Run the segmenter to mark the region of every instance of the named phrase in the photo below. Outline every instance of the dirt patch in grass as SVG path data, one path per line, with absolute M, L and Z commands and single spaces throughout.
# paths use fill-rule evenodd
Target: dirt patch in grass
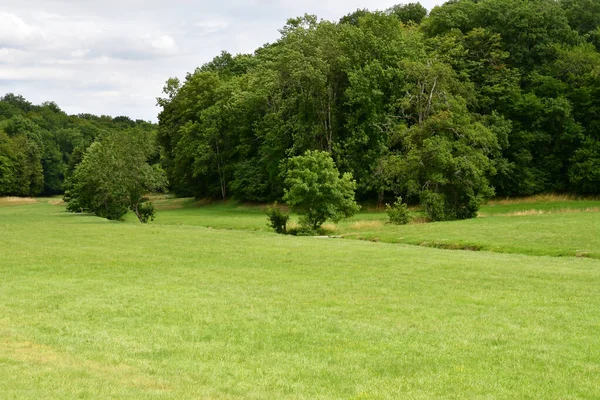
M 32 204 L 37 203 L 37 200 L 33 198 L 27 197 L 0 197 L 0 206 L 5 205 L 19 205 Z

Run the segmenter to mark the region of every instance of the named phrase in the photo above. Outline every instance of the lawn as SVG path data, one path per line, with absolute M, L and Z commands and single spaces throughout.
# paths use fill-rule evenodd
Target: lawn
M 165 209 L 154 224 L 108 222 L 91 216 L 66 214 L 62 206 L 42 203 L 0 206 L 0 398 L 169 399 L 194 398 L 345 398 L 366 399 L 389 398 L 534 398 L 567 399 L 600 397 L 600 261 L 570 257 L 549 257 L 448 250 L 365 241 L 281 236 L 251 228 L 265 217 L 257 210 L 221 206 L 223 213 L 239 213 L 240 229 L 218 229 L 192 225 L 210 208 Z M 508 216 L 476 219 L 481 224 Z M 568 213 L 566 218 L 594 213 Z M 222 220 L 215 209 L 214 220 Z
M 387 224 L 387 215 L 382 212 L 362 212 L 350 219 L 336 224 L 325 224 L 332 235 L 339 235 L 349 239 L 358 239 L 456 249 L 482 250 L 505 253 L 556 256 L 574 256 L 600 259 L 600 200 L 572 200 L 558 196 L 541 197 L 519 201 L 496 201 L 481 208 L 481 218 L 463 221 L 396 226 Z M 156 224 L 192 225 L 218 228 L 268 231 L 264 207 L 241 204 L 234 202 L 199 205 L 190 199 L 170 199 L 158 201 L 159 212 Z

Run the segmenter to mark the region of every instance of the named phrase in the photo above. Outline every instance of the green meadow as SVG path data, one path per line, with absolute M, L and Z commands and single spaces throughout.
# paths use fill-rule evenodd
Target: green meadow
M 92 216 L 70 214 L 54 199 L 25 203 L 0 200 L 0 399 L 179 399 L 202 398 L 308 399 L 467 398 L 490 399 L 599 399 L 600 395 L 600 201 L 556 198 L 495 202 L 482 208 L 480 218 L 465 221 L 388 226 L 385 213 L 366 210 L 349 220 L 325 226 L 334 238 L 280 236 L 268 231 L 263 206 L 234 203 L 201 205 L 190 199 L 157 199 L 158 218 L 145 226 L 128 216 L 124 222 L 112 222 Z
M 365 210 L 354 217 L 336 224 L 329 223 L 324 226 L 330 235 L 344 238 L 418 245 L 454 249 L 483 250 L 496 252 L 533 255 L 586 257 L 600 259 L 600 200 L 590 199 L 578 200 L 557 196 L 539 196 L 518 201 L 497 201 L 481 208 L 480 218 L 460 221 L 429 223 L 418 223 L 402 226 L 387 225 L 387 215 L 383 212 Z M 211 204 L 196 203 L 193 199 L 160 199 L 156 202 L 161 209 L 156 220 L 156 224 L 183 225 L 193 225 L 221 229 L 234 229 L 256 231 L 268 231 L 263 207 L 232 202 Z M 133 223 L 135 218 L 130 214 L 129 219 Z

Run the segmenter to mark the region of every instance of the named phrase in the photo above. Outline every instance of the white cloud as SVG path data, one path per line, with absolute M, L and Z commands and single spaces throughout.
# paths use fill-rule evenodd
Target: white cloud
M 279 36 L 278 31 L 288 18 L 310 13 L 326 19 L 336 19 L 359 8 L 384 9 L 402 0 L 308 0 L 300 2 L 293 0 L 223 0 L 217 1 L 165 0 L 105 0 L 101 2 L 88 0 L 1 0 L 0 5 L 0 95 L 10 91 L 21 94 L 36 103 L 48 100 L 56 101 L 66 112 L 120 115 L 155 120 L 158 112 L 155 99 L 160 95 L 165 80 L 173 76 L 181 77 L 225 50 L 234 53 L 249 53 L 268 42 L 274 42 Z M 443 0 L 426 0 L 421 3 L 429 8 Z
M 151 39 L 151 44 L 153 48 L 166 53 L 174 52 L 176 50 L 177 46 L 174 39 L 167 35 L 164 35 Z
M 225 29 L 229 27 L 229 22 L 221 19 L 210 19 L 206 20 L 197 21 L 194 26 L 200 29 L 204 33 L 212 33 L 220 31 Z
M 91 51 L 88 49 L 79 49 L 71 52 L 71 56 L 74 58 L 79 59 L 83 58 Z
M 44 39 L 44 34 L 42 30 L 36 27 L 29 25 L 16 15 L 4 12 L 0 12 L 0 48 L 19 48 L 38 43 Z

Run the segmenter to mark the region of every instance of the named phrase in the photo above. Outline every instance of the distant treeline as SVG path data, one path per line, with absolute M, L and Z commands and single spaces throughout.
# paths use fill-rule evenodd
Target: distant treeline
M 160 105 L 158 140 L 163 149 L 162 160 L 173 190 L 181 195 L 263 201 L 282 198 L 285 161 L 308 150 L 329 151 L 341 172 L 351 172 L 358 183 L 359 199 L 382 199 L 400 195 L 412 202 L 444 202 L 474 206 L 490 195 L 519 196 L 545 192 L 600 194 L 600 0 L 453 0 L 429 12 L 419 4 L 399 5 L 381 13 L 359 10 L 335 22 L 321 21 L 310 15 L 290 20 L 280 31 L 282 38 L 255 51 L 253 55 L 232 55 L 226 52 L 186 76 L 185 81 L 168 79 Z
M 70 176 L 81 161 L 87 148 L 97 139 L 111 132 L 120 131 L 125 133 L 131 129 L 155 130 L 156 126 L 140 120 L 135 121 L 123 116 L 114 118 L 87 114 L 67 115 L 54 102 L 47 102 L 40 105 L 33 105 L 20 95 L 8 94 L 0 98 L 0 195 L 26 196 L 49 195 L 63 193 L 66 178 Z

